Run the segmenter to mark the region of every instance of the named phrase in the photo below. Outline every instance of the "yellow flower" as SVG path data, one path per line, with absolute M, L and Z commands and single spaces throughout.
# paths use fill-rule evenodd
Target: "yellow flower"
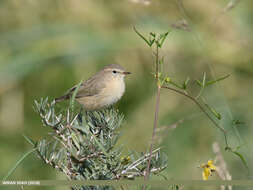
M 170 77 L 166 77 L 165 80 L 165 82 L 169 83 L 171 81 Z
M 127 165 L 131 160 L 130 156 L 122 156 L 121 159 L 121 164 L 123 165 Z
M 204 169 L 202 173 L 202 176 L 203 180 L 207 180 L 209 176 L 211 176 L 214 171 L 215 173 L 216 169 L 216 168 L 213 164 L 213 160 L 210 160 L 206 163 L 208 164 L 202 164 L 201 167 L 202 168 Z

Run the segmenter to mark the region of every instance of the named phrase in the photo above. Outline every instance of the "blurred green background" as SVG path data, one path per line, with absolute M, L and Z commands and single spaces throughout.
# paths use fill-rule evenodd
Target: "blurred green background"
M 152 74 L 154 68 L 152 51 L 136 34 L 131 28 L 135 25 L 142 33 L 171 31 L 163 49 L 161 53 L 165 60 L 164 73 L 176 81 L 181 82 L 188 76 L 192 79 L 190 84 L 194 87 L 193 80 L 202 78 L 204 71 L 210 79 L 231 73 L 229 78 L 207 89 L 204 93 L 206 100 L 222 114 L 223 118 L 220 123 L 229 131 L 229 143 L 234 146 L 243 145 L 238 151 L 243 154 L 252 172 L 253 120 L 252 116 L 253 106 L 252 96 L 253 70 L 253 1 L 219 0 L 162 1 L 134 0 L 115 1 L 109 0 L 77 0 L 73 1 L 63 0 L 45 0 L 41 1 L 27 0 L 0 0 L 0 161 L 0 173 L 1 179 L 21 156 L 26 151 L 31 148 L 21 134 L 25 134 L 36 140 L 42 138 L 49 130 L 42 127 L 39 117 L 33 110 L 33 100 L 48 96 L 52 99 L 63 94 L 66 90 L 81 80 L 86 79 L 104 66 L 113 63 L 117 63 L 121 65 L 133 74 L 126 79 L 126 92 L 120 102 L 115 105 L 125 116 L 125 122 L 121 129 L 122 135 L 120 142 L 126 145 L 130 149 L 140 151 L 147 151 L 152 132 L 155 101 L 155 85 Z M 159 126 L 169 126 L 181 119 L 185 119 L 175 130 L 163 132 L 163 140 L 161 144 L 168 157 L 168 167 L 164 173 L 170 178 L 179 179 L 201 179 L 202 170 L 197 167 L 201 164 L 215 157 L 212 148 L 213 142 L 217 141 L 224 148 L 224 140 L 222 135 L 192 102 L 172 92 L 163 90 L 161 97 L 161 103 L 159 117 Z M 9 179 L 18 180 L 25 180 L 66 179 L 61 174 L 43 163 L 34 155 L 29 155 Z M 239 157 L 222 150 L 229 171 L 233 179 L 252 179 L 252 174 L 247 172 Z M 25 189 L 69 189 L 66 187 L 25 187 Z M 232 123 L 235 118 L 245 123 L 234 128 Z M 226 11 L 229 5 L 235 5 L 233 9 Z M 197 88 L 193 87 L 193 94 L 197 94 Z M 8 187 L 4 189 L 17 189 L 17 187 Z M 203 187 L 194 187 L 191 189 L 203 189 Z M 215 189 L 213 186 L 205 189 Z

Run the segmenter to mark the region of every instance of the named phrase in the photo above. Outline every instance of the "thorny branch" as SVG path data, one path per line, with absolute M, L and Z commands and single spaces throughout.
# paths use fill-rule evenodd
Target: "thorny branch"
M 39 157 L 43 162 L 64 173 L 69 179 L 82 180 L 100 180 L 98 179 L 118 180 L 124 178 L 134 179 L 135 177 L 144 176 L 146 175 L 148 159 L 151 158 L 152 165 L 150 167 L 148 171 L 152 173 L 156 174 L 164 170 L 167 166 L 167 158 L 165 154 L 161 153 L 159 148 L 153 151 L 154 152 L 143 154 L 133 153 L 133 151 L 128 152 L 128 156 L 123 156 L 123 146 L 119 147 L 116 144 L 119 136 L 117 130 L 121 126 L 123 119 L 123 115 L 113 108 L 99 111 L 87 112 L 85 114 L 79 113 L 79 117 L 73 113 L 73 110 L 67 109 L 62 116 L 55 114 L 55 109 L 54 104 L 48 103 L 48 99 L 41 99 L 40 103 L 36 102 L 36 110 L 41 118 L 43 125 L 52 129 L 52 132 L 49 133 L 50 136 L 35 143 L 35 147 Z M 109 188 L 103 187 L 82 187 L 81 190 L 104 190 Z M 71 187 L 75 190 L 80 190 L 80 187 Z M 126 157 L 126 161 L 122 161 Z M 110 190 L 114 189 L 112 186 Z

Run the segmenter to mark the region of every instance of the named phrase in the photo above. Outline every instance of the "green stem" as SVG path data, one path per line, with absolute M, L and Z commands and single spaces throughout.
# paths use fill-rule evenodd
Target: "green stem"
M 159 83 L 159 75 L 158 77 L 159 71 L 159 48 L 157 43 L 156 46 L 156 74 L 157 90 L 156 101 L 155 116 L 154 120 L 152 136 L 149 152 L 149 157 L 146 172 L 144 178 L 144 180 L 148 180 L 150 173 L 150 167 L 152 156 L 152 151 L 155 138 L 157 126 L 158 124 L 158 115 L 159 111 L 160 97 L 160 91 L 161 87 Z M 141 189 L 145 190 L 146 188 L 146 186 L 142 186 L 144 187 Z
M 216 122 L 207 112 L 199 102 L 193 97 L 179 90 L 166 86 L 162 86 L 161 88 L 167 89 L 171 90 L 188 98 L 192 100 L 200 109 L 210 120 L 217 128 L 223 132 L 225 140 L 226 147 L 228 147 L 227 137 L 226 135 L 227 131 Z
M 157 83 L 159 79 L 159 48 L 157 44 L 156 46 L 156 79 Z
M 153 146 L 156 132 L 158 120 L 159 107 L 160 99 L 160 91 L 161 87 L 159 86 L 158 85 L 157 92 L 156 102 L 155 115 L 154 124 L 152 136 L 150 148 L 149 152 L 150 156 L 149 157 L 147 169 L 145 177 L 146 181 L 149 177 L 150 171 L 150 165 L 151 161 L 152 153 Z

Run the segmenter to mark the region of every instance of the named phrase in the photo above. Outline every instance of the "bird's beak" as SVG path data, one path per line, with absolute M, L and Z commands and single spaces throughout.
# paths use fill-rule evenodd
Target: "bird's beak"
M 123 72 L 124 76 L 125 75 L 131 74 L 131 72 Z

